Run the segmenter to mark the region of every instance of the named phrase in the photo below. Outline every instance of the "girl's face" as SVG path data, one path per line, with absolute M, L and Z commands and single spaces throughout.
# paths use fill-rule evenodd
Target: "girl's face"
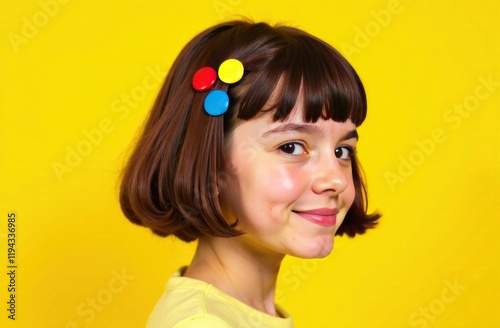
M 241 245 L 257 252 L 287 254 L 303 258 L 325 257 L 332 251 L 335 232 L 341 224 L 354 199 L 355 194 L 350 157 L 353 153 L 357 140 L 356 126 L 349 120 L 343 123 L 321 119 L 314 123 L 303 122 L 303 109 L 297 106 L 285 121 L 272 122 L 272 114 L 267 114 L 240 124 L 234 129 L 229 146 L 230 163 L 228 179 L 219 186 L 229 223 L 238 220 L 238 228 L 246 234 L 236 238 Z

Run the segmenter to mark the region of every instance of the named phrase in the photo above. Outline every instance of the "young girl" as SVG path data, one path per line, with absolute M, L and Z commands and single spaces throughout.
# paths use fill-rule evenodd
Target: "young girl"
M 232 21 L 211 27 L 198 35 L 185 46 L 171 68 L 124 173 L 120 196 L 121 206 L 127 218 L 134 223 L 147 227 L 160 236 L 173 235 L 187 242 L 198 240 L 197 250 L 190 264 L 172 275 L 161 298 L 150 317 L 147 327 L 294 327 L 290 315 L 273 302 L 280 264 L 286 254 L 306 259 L 324 257 L 331 253 L 335 234 L 354 236 L 374 227 L 380 215 L 366 213 L 367 205 L 366 192 L 355 150 L 358 137 L 356 129 L 366 117 L 366 98 L 362 83 L 350 64 L 332 47 L 314 36 L 295 28 L 242 21 Z

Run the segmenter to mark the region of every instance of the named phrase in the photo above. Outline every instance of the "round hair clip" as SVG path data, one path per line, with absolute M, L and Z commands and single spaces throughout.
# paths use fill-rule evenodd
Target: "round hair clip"
M 204 91 L 212 87 L 215 83 L 217 78 L 217 74 L 216 72 L 213 68 L 209 67 L 204 67 L 200 69 L 194 74 L 192 81 L 192 85 L 196 91 Z
M 218 73 L 219 79 L 226 83 L 230 84 L 238 82 L 242 77 L 244 73 L 244 66 L 239 60 L 235 59 L 230 59 L 226 60 L 219 66 Z
M 219 90 L 213 90 L 209 92 L 204 101 L 204 108 L 207 113 L 212 116 L 218 116 L 224 114 L 227 110 L 229 106 L 229 98 L 226 92 Z

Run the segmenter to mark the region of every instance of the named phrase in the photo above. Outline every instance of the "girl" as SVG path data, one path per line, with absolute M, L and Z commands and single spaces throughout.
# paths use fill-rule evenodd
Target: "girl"
M 148 327 L 294 327 L 290 315 L 274 303 L 276 281 L 282 259 L 286 254 L 302 258 L 323 258 L 331 252 L 335 234 L 354 236 L 374 227 L 380 214 L 367 214 L 366 191 L 355 152 L 358 135 L 355 129 L 366 119 L 366 93 L 356 72 L 338 52 L 321 40 L 296 28 L 243 21 L 232 21 L 211 27 L 198 35 L 185 46 L 171 68 L 123 175 L 120 197 L 123 212 L 130 221 L 149 228 L 160 236 L 173 235 L 187 242 L 198 240 L 197 250 L 190 264 L 174 273 L 149 319 Z

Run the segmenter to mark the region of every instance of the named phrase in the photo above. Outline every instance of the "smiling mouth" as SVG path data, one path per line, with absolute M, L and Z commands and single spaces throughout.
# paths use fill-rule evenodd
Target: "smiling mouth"
M 314 209 L 316 210 L 300 211 L 291 211 L 303 218 L 311 222 L 321 226 L 328 227 L 335 226 L 336 222 L 336 217 L 338 213 L 338 209 Z

